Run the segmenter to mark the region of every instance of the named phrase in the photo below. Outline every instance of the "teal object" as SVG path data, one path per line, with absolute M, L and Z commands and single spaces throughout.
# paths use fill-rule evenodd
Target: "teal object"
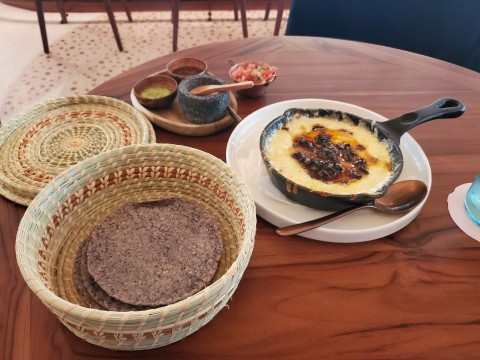
M 480 226 L 480 173 L 475 178 L 467 193 L 466 197 L 464 202 L 467 213 L 472 220 L 478 225 Z

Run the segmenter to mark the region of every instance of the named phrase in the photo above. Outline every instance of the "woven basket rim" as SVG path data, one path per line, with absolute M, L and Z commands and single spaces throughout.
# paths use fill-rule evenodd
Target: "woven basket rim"
M 64 102 L 63 106 L 69 106 L 75 104 L 81 105 L 83 103 L 108 102 L 107 101 L 114 102 L 122 106 L 131 108 L 133 112 L 146 119 L 144 115 L 132 106 L 125 102 L 116 98 L 102 95 L 72 95 L 70 96 L 66 96 L 51 98 L 39 103 L 32 105 L 29 107 L 13 116 L 7 123 L 2 126 L 3 130 L 12 126 L 17 126 L 27 121 L 26 115 L 36 112 L 58 108 L 58 106 L 54 106 L 59 102 Z M 151 124 L 149 121 L 146 122 Z
M 201 150 L 186 146 L 174 144 L 156 144 L 137 144 L 111 150 L 86 159 L 67 169 L 58 175 L 48 184 L 39 193 L 33 200 L 20 222 L 19 229 L 24 228 L 29 220 L 29 212 L 38 207 L 47 199 L 49 192 L 63 182 L 69 183 L 73 182 L 75 172 L 91 164 L 97 164 L 113 156 L 118 156 L 132 149 L 140 152 L 145 151 L 172 149 L 187 151 L 201 156 L 228 172 L 230 177 L 234 179 L 243 190 L 248 207 L 253 209 L 251 221 L 247 221 L 247 233 L 253 231 L 252 237 L 254 237 L 256 226 L 255 202 L 248 188 L 241 178 L 224 162 L 213 155 Z M 36 295 L 48 306 L 56 309 L 67 308 L 71 314 L 77 314 L 80 319 L 83 313 L 87 310 L 89 319 L 101 321 L 108 314 L 112 315 L 135 314 L 153 316 L 161 314 L 175 308 L 181 308 L 196 298 L 203 297 L 207 290 L 222 281 L 239 267 L 239 263 L 242 259 L 240 255 L 246 250 L 251 252 L 253 248 L 253 238 L 251 248 L 248 249 L 248 241 L 243 241 L 239 254 L 224 274 L 218 279 L 202 290 L 180 301 L 167 305 L 151 309 L 135 311 L 124 311 L 98 310 L 76 304 L 62 298 L 46 287 L 39 278 L 30 276 L 33 272 L 19 266 L 22 276 L 31 289 L 37 288 Z M 20 261 L 20 256 L 24 254 L 19 244 L 22 242 L 17 234 L 15 250 L 18 265 Z M 229 288 L 237 286 L 230 284 Z
M 96 95 L 76 95 L 72 96 L 53 98 L 34 105 L 17 114 L 6 124 L 0 128 L 0 156 L 4 145 L 12 134 L 17 130 L 28 125 L 37 116 L 43 112 L 59 109 L 70 106 L 80 106 L 85 105 L 100 104 L 104 106 L 111 106 L 131 114 L 130 120 L 136 120 L 142 132 L 142 138 L 141 143 L 156 143 L 155 131 L 151 122 L 139 111 L 127 103 L 118 99 L 112 97 Z M 0 194 L 10 200 L 22 205 L 28 206 L 33 197 L 22 193 L 22 189 L 28 189 L 28 185 L 24 182 L 18 183 L 17 179 L 13 178 L 9 179 L 9 174 L 2 170 L 0 173 L 0 179 L 5 179 L 6 184 L 0 184 Z M 37 186 L 33 186 L 26 192 L 36 192 Z M 42 183 L 38 182 L 38 187 L 42 187 Z

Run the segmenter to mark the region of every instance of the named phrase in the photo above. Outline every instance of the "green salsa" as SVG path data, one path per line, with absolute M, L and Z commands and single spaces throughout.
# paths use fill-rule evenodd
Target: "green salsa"
M 140 95 L 144 98 L 151 99 L 155 99 L 164 97 L 170 94 L 172 94 L 171 93 L 170 89 L 163 87 L 150 87 L 143 90 Z

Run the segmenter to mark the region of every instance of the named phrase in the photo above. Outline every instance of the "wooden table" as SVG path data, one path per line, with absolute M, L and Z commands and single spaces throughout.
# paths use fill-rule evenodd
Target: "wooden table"
M 447 211 L 447 196 L 459 185 L 471 181 L 480 169 L 480 74 L 432 59 L 391 49 L 344 41 L 315 38 L 278 37 L 274 38 L 252 38 L 198 47 L 162 57 L 131 70 L 94 89 L 92 93 L 112 96 L 128 101 L 131 87 L 137 79 L 163 68 L 170 59 L 183 56 L 195 56 L 207 60 L 211 72 L 228 80 L 228 60 L 262 60 L 278 66 L 278 78 L 269 88 L 265 97 L 254 99 L 238 98 L 239 113 L 242 117 L 268 104 L 294 98 L 323 98 L 353 103 L 390 117 L 421 107 L 445 96 L 459 99 L 467 105 L 467 111 L 461 118 L 428 122 L 409 132 L 427 154 L 433 174 L 433 186 L 427 202 L 417 218 L 404 229 L 386 238 L 358 244 L 324 243 L 295 236 L 284 238 L 277 236 L 273 226 L 259 218 L 254 252 L 243 279 L 229 304 L 210 323 L 182 341 L 163 348 L 137 353 L 114 352 L 88 344 L 70 333 L 28 289 L 17 268 L 14 250 L 15 234 L 25 208 L 0 197 L 0 357 L 8 359 L 160 359 L 244 359 L 248 358 L 303 359 L 478 359 L 480 352 L 480 243 L 467 236 L 455 224 Z M 225 160 L 225 147 L 233 127 L 215 135 L 199 138 L 179 136 L 157 128 L 157 141 L 181 144 L 198 148 Z

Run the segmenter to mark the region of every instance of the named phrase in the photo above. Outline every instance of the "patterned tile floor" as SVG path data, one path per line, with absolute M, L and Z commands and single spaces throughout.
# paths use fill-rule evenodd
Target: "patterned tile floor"
M 0 62 L 2 66 L 2 82 L 0 82 L 0 119 L 4 124 L 17 113 L 47 99 L 63 96 L 83 94 L 110 78 L 141 63 L 171 52 L 172 42 L 170 12 L 133 12 L 134 23 L 129 23 L 124 13 L 119 12 L 115 13 L 125 52 L 118 51 L 106 14 L 90 13 L 69 13 L 69 24 L 59 24 L 59 13 L 47 13 L 46 18 L 50 49 L 50 54 L 43 53 L 35 12 L 11 7 L 0 3 L 0 27 L 7 36 L 0 37 Z M 179 50 L 207 43 L 242 38 L 241 21 L 233 21 L 233 11 L 214 11 L 212 17 L 213 21 L 207 21 L 207 13 L 200 11 L 181 12 L 178 44 Z M 250 36 L 271 36 L 273 32 L 276 12 L 271 12 L 269 21 L 263 21 L 264 11 L 254 10 L 247 11 L 249 32 Z M 280 33 L 284 32 L 288 11 L 285 11 Z

